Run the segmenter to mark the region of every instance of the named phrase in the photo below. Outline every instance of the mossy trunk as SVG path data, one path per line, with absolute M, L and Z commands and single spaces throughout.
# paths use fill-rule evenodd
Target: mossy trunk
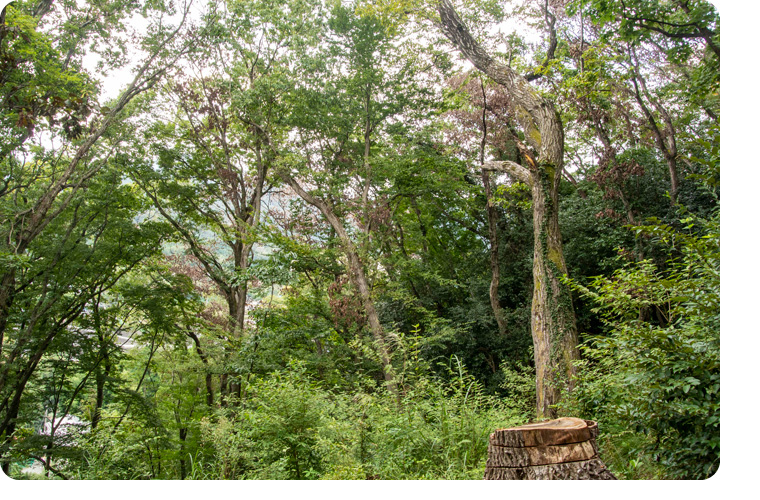
M 515 163 L 510 165 L 517 173 L 518 178 L 528 180 L 532 186 L 534 234 L 534 257 L 533 270 L 534 286 L 531 327 L 534 346 L 534 357 L 537 376 L 537 413 L 540 418 L 549 418 L 555 415 L 554 405 L 558 403 L 563 393 L 572 390 L 573 363 L 579 356 L 577 345 L 577 331 L 570 291 L 560 278 L 567 273 L 558 221 L 558 188 L 563 167 L 564 135 L 561 120 L 553 104 L 539 94 L 526 80 L 509 67 L 497 61 L 487 53 L 471 35 L 448 0 L 439 0 L 440 27 L 449 40 L 480 70 L 506 89 L 513 100 L 514 117 L 523 130 L 527 142 L 538 155 L 532 152 L 523 143 L 517 144 L 525 158 L 526 168 Z
M 572 390 L 575 371 L 574 361 L 579 358 L 576 322 L 570 289 L 561 279 L 567 273 L 557 215 L 558 204 L 557 191 L 559 180 L 558 170 L 550 164 L 539 164 L 539 168 L 533 172 L 532 195 L 534 231 L 534 248 L 533 271 L 534 288 L 531 315 L 531 324 L 536 372 L 537 413 L 540 418 L 556 418 L 555 406 L 560 400 L 563 393 Z

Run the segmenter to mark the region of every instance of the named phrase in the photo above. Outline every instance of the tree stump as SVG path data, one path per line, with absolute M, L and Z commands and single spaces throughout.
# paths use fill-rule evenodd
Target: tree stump
M 598 429 L 596 422 L 574 418 L 561 418 L 554 420 L 497 430 L 490 435 L 488 450 L 488 456 L 484 479 L 493 480 L 534 479 L 611 480 L 616 479 L 599 458 L 596 440 Z

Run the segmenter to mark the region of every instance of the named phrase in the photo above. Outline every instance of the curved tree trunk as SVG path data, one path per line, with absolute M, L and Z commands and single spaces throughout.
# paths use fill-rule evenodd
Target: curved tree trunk
M 213 391 L 212 375 L 209 369 L 209 361 L 205 353 L 202 349 L 200 342 L 200 338 L 192 330 L 186 330 L 186 335 L 193 340 L 198 355 L 205 367 L 206 403 L 210 409 L 213 405 L 214 400 Z
M 679 177 L 677 164 L 678 152 L 676 138 L 677 134 L 670 114 L 660 102 L 651 95 L 647 88 L 645 80 L 640 74 L 638 58 L 634 49 L 629 47 L 630 64 L 633 71 L 632 82 L 634 86 L 634 96 L 646 118 L 653 133 L 656 145 L 663 155 L 667 163 L 670 177 L 670 203 L 673 207 L 677 202 L 679 191 Z M 645 102 L 644 97 L 652 104 L 659 114 L 663 123 L 662 127 L 658 124 L 652 111 Z
M 350 238 L 343 225 L 329 205 L 324 201 L 313 196 L 301 187 L 297 181 L 285 172 L 279 172 L 280 175 L 286 183 L 290 185 L 304 201 L 320 210 L 340 239 L 347 261 L 347 268 L 351 280 L 358 290 L 377 349 L 380 356 L 387 388 L 395 398 L 400 397 L 390 358 L 390 351 L 387 345 L 385 334 L 373 301 L 369 284 L 356 247 Z
M 489 296 L 491 305 L 497 324 L 500 335 L 507 335 L 507 324 L 504 318 L 499 301 L 498 290 L 500 279 L 499 244 L 497 229 L 498 227 L 498 214 L 493 203 L 489 174 L 487 170 L 482 170 L 481 175 L 487 201 L 486 211 L 488 223 L 490 250 L 491 283 L 489 289 Z
M 484 188 L 486 199 L 486 211 L 488 223 L 490 250 L 491 283 L 489 289 L 489 296 L 491 305 L 500 335 L 506 335 L 507 327 L 499 301 L 498 290 L 500 279 L 499 246 L 498 233 L 498 213 L 494 205 L 489 171 L 484 167 L 485 161 L 485 152 L 488 130 L 486 117 L 487 107 L 487 102 L 485 88 L 481 76 L 480 83 L 483 99 L 483 106 L 481 119 L 482 129 L 482 134 L 480 146 L 480 152 L 481 178 Z
M 525 79 L 507 66 L 496 61 L 476 42 L 462 22 L 449 0 L 439 0 L 440 27 L 449 39 L 476 67 L 505 88 L 514 101 L 516 119 L 524 130 L 527 141 L 539 154 L 536 160 L 524 149 L 523 153 L 528 165 L 528 169 L 512 162 L 503 162 L 506 171 L 516 171 L 518 178 L 529 179 L 532 186 L 534 237 L 534 254 L 533 271 L 534 287 L 531 324 L 537 380 L 537 412 L 539 417 L 553 417 L 556 411 L 551 407 L 560 401 L 562 393 L 572 389 L 574 370 L 573 362 L 579 358 L 575 317 L 570 290 L 560 279 L 567 273 L 558 221 L 558 188 L 563 169 L 564 135 L 561 121 L 552 103 L 540 96 Z

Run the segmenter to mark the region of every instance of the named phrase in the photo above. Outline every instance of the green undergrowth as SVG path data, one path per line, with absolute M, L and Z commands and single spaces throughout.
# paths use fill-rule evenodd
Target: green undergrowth
M 333 391 L 318 384 L 297 364 L 291 364 L 289 369 L 250 382 L 248 396 L 237 409 L 223 412 L 213 421 L 209 419 L 202 423 L 204 444 L 213 450 L 212 458 L 204 463 L 194 462 L 190 476 L 201 479 L 481 479 L 485 468 L 488 436 L 495 428 L 518 424 L 524 417 L 520 412 L 508 407 L 504 400 L 484 394 L 482 386 L 454 359 L 450 367 L 454 375 L 449 383 L 430 377 L 419 378 L 413 386 L 408 386 L 400 402 L 387 393 L 361 390 L 351 393 Z

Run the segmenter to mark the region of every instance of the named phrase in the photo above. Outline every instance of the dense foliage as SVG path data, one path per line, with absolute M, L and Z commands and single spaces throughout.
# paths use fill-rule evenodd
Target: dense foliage
M 652 261 L 629 262 L 610 277 L 596 277 L 589 288 L 578 286 L 584 295 L 591 299 L 609 327 L 608 335 L 589 338 L 584 346 L 585 366 L 574 398 L 579 406 L 568 410 L 592 416 L 609 425 L 608 447 L 636 468 L 642 463 L 657 465 L 661 470 L 650 474 L 679 478 L 707 478 L 715 472 L 719 464 L 720 325 L 719 224 L 716 211 L 709 219 L 701 219 L 687 213 L 680 221 L 684 226 L 680 231 L 654 220 L 652 225 L 638 227 L 639 234 L 647 236 L 667 245 L 673 259 L 667 271 L 658 271 Z M 654 324 L 641 318 L 642 308 L 651 310 L 658 318 Z M 620 442 L 615 444 L 613 436 L 620 436 Z
M 509 89 L 463 63 L 441 31 L 435 1 L 209 0 L 205 2 L 17 0 L 0 15 L 0 455 L 4 472 L 14 478 L 107 479 L 479 479 L 483 475 L 490 432 L 536 419 L 537 384 L 531 316 L 535 309 L 534 182 L 514 173 L 535 163 L 538 142 Z M 708 478 L 720 461 L 720 20 L 706 0 L 557 1 L 497 2 L 487 0 L 453 5 L 494 60 L 519 73 L 541 98 L 554 105 L 563 128 L 564 165 L 557 188 L 561 254 L 548 255 L 568 268 L 561 285 L 574 293 L 561 307 L 574 315 L 581 349 L 570 391 L 552 412 L 599 421 L 601 458 L 619 478 Z M 508 18 L 524 27 L 500 38 L 492 34 Z M 511 165 L 513 173 L 488 166 Z

